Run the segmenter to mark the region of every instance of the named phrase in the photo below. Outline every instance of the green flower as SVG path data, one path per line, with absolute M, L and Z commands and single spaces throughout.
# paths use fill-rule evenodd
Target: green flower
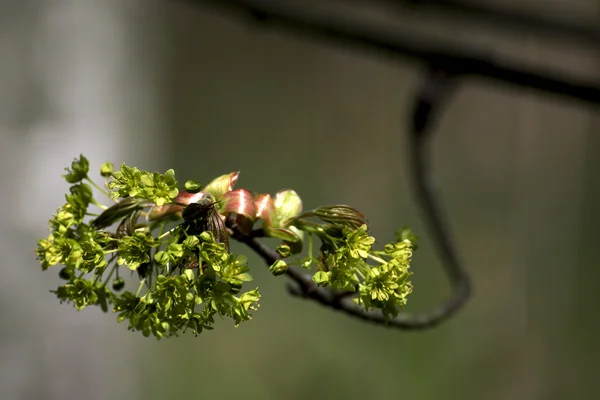
M 246 257 L 242 255 L 236 256 L 232 254 L 229 254 L 221 269 L 217 271 L 217 274 L 222 281 L 226 283 L 232 288 L 231 290 L 237 293 L 244 282 L 249 282 L 253 280 L 253 277 L 248 273 L 249 269 L 246 263 L 247 261 Z
M 73 161 L 70 169 L 66 167 L 67 174 L 63 175 L 63 178 L 69 183 L 76 183 L 81 181 L 86 178 L 89 171 L 89 161 L 82 155 L 80 155 L 80 158 Z
M 60 287 L 53 291 L 61 301 L 72 302 L 77 310 L 81 310 L 89 305 L 100 305 L 104 312 L 107 310 L 107 303 L 109 302 L 111 294 L 103 284 L 84 279 L 77 278 Z
M 141 193 L 143 186 L 141 181 L 142 171 L 135 167 L 130 167 L 123 163 L 122 162 L 120 170 L 113 173 L 111 177 L 111 180 L 108 185 L 108 188 L 115 191 L 111 193 L 111 197 L 115 200 L 121 197 L 136 197 Z
M 368 255 L 372 244 L 375 243 L 375 238 L 367 234 L 367 225 L 364 224 L 357 229 L 353 229 L 348 227 L 343 227 L 343 233 L 345 238 L 345 242 L 349 256 L 356 259 L 359 258 L 365 259 Z
M 78 223 L 82 221 L 86 213 L 88 207 L 93 198 L 92 188 L 88 184 L 80 183 L 81 184 L 72 185 L 69 190 L 71 194 L 67 194 L 65 197 L 68 205 L 68 209 L 71 214 L 73 214 L 73 219 Z
M 151 173 L 147 171 L 140 170 L 135 167 L 129 167 L 123 163 L 120 170 L 113 173 L 112 178 L 108 186 L 112 191 L 111 196 L 115 200 L 121 197 L 133 197 L 147 199 L 155 203 L 158 207 L 168 203 L 178 196 L 177 182 L 174 175 L 174 171 L 170 169 L 163 174 L 157 172 Z
M 92 237 L 88 240 L 81 243 L 81 251 L 80 260 L 77 261 L 78 264 L 76 268 L 87 273 L 88 272 L 92 272 L 95 268 L 97 273 L 101 273 L 105 268 L 107 264 L 105 257 L 105 253 L 101 244 L 97 243 Z
M 143 172 L 141 176 L 141 182 L 144 186 L 144 190 L 142 190 L 144 197 L 154 202 L 157 206 L 161 206 L 172 201 L 178 195 L 177 182 L 175 178 L 173 169 L 169 169 L 165 174 Z
M 55 244 L 55 234 L 50 234 L 47 238 L 38 240 L 38 246 L 36 250 L 37 257 L 42 263 L 42 269 L 44 270 L 51 266 L 61 263 L 63 258 L 61 249 Z
M 278 260 L 269 267 L 269 271 L 275 276 L 278 276 L 283 274 L 288 270 L 288 266 L 286 262 L 283 260 Z
M 148 263 L 150 260 L 150 251 L 156 244 L 155 239 L 150 235 L 145 232 L 138 231 L 132 236 L 126 236 L 121 239 L 118 246 L 119 254 L 119 258 L 116 262 L 120 265 L 126 264 L 125 265 L 132 270 L 139 268 L 141 264 Z
M 73 226 L 77 225 L 81 221 L 76 215 L 77 212 L 72 212 L 72 207 L 70 204 L 66 204 L 56 211 L 58 212 L 52 216 L 54 217 L 49 221 L 49 225 L 58 235 L 62 235 L 66 234 L 69 229 Z
M 373 267 L 369 270 L 364 282 L 359 285 L 359 295 L 357 302 L 362 305 L 368 310 L 373 308 L 377 308 L 381 309 L 386 318 L 396 317 L 401 309 L 406 305 L 408 295 L 412 292 L 412 285 L 408 280 L 409 276 L 408 267 L 396 262 L 390 262 L 377 267 Z

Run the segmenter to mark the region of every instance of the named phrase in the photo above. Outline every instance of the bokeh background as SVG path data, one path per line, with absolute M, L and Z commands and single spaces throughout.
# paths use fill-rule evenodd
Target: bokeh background
M 47 292 L 59 283 L 55 271 L 41 272 L 33 251 L 37 239 L 46 235 L 46 220 L 63 202 L 67 185 L 60 176 L 73 158 L 83 152 L 97 169 L 104 160 L 162 171 L 174 167 L 181 182 L 193 178 L 205 182 L 221 173 L 242 170 L 238 186 L 264 193 L 292 187 L 302 196 L 306 209 L 325 204 L 348 203 L 368 214 L 374 235 L 385 242 L 399 226 L 410 225 L 422 238 L 414 260 L 414 290 L 408 311 L 416 312 L 436 305 L 450 293 L 408 184 L 406 140 L 409 107 L 423 73 L 416 64 L 264 29 L 229 14 L 183 2 L 151 0 L 0 0 L 0 257 L 0 399 L 176 399 L 180 398 L 317 399 L 595 399 L 599 372 L 597 289 L 600 276 L 598 261 L 600 115 L 595 107 L 484 81 L 466 80 L 437 122 L 433 163 L 439 190 L 457 244 L 474 280 L 475 295 L 458 316 L 432 330 L 408 333 L 372 326 L 287 295 L 284 278 L 273 278 L 257 256 L 249 256 L 256 282 L 263 294 L 260 310 L 238 329 L 221 322 L 212 333 L 159 341 L 129 332 L 112 314 L 89 308 L 79 313 Z M 417 34 L 480 47 L 497 55 L 599 81 L 600 59 L 597 44 L 541 37 L 528 32 L 503 31 L 434 14 L 425 16 L 400 7 L 393 10 L 372 5 L 359 10 L 367 18 Z M 510 1 L 501 3 L 525 11 L 600 24 L 600 2 L 592 0 Z

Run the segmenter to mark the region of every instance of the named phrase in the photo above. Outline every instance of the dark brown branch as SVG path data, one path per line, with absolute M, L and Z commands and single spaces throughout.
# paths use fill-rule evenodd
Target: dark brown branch
M 544 35 L 555 37 L 559 36 L 585 42 L 597 47 L 600 42 L 600 24 L 593 25 L 560 19 L 542 15 L 535 15 L 512 10 L 504 6 L 497 6 L 493 4 L 485 4 L 481 1 L 447 0 L 385 0 L 384 3 L 410 4 L 411 8 L 424 12 L 429 12 L 447 15 L 451 14 L 458 17 L 467 17 L 478 22 L 509 29 L 518 29 L 524 31 L 536 31 Z
M 290 267 L 286 273 L 298 286 L 290 288 L 290 293 L 299 297 L 314 300 L 321 304 L 366 321 L 402 329 L 422 329 L 434 326 L 446 319 L 458 307 L 453 303 L 446 303 L 430 312 L 413 315 L 402 313 L 396 318 L 387 322 L 381 312 L 372 311 L 366 312 L 363 307 L 354 303 L 348 292 L 339 293 L 318 286 L 312 281 L 311 276 L 294 267 Z M 246 244 L 259 255 L 269 265 L 281 258 L 278 254 L 256 238 L 239 236 L 233 237 Z
M 518 67 L 472 50 L 468 51 L 462 48 L 441 47 L 406 37 L 396 32 L 392 33 L 353 21 L 314 13 L 304 7 L 283 2 L 247 0 L 185 0 L 197 3 L 206 3 L 236 9 L 252 16 L 262 23 L 306 35 L 378 51 L 393 56 L 405 56 L 422 62 L 432 71 L 418 95 L 413 113 L 409 154 L 413 171 L 413 183 L 416 195 L 429 225 L 452 287 L 452 296 L 432 311 L 414 315 L 402 314 L 388 323 L 380 312 L 365 312 L 363 308 L 352 301 L 350 292 L 337 293 L 317 286 L 308 275 L 295 268 L 289 268 L 286 274 L 298 285 L 289 292 L 371 322 L 404 329 L 421 329 L 436 325 L 454 314 L 469 298 L 471 287 L 468 273 L 460 261 L 439 208 L 428 170 L 427 134 L 430 130 L 432 122 L 446 94 L 451 90 L 456 79 L 468 76 L 479 76 L 506 83 L 595 104 L 600 104 L 600 88 L 590 82 L 562 77 L 544 70 Z M 233 235 L 254 250 L 270 265 L 280 258 L 278 254 L 263 244 L 256 237 Z
M 597 83 L 569 77 L 540 68 L 534 68 L 522 66 L 496 58 L 484 52 L 457 46 L 434 44 L 427 40 L 414 38 L 400 32 L 386 30 L 354 19 L 328 15 L 314 11 L 305 6 L 282 1 L 248 0 L 178 0 L 192 3 L 213 5 L 225 9 L 241 11 L 246 16 L 252 16 L 264 25 L 324 40 L 328 40 L 359 48 L 365 48 L 396 57 L 405 57 L 464 76 L 477 76 L 521 87 L 591 103 L 600 104 L 600 88 Z

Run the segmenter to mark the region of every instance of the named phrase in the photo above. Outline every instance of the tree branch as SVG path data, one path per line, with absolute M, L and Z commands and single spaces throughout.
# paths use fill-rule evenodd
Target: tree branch
M 303 7 L 284 2 L 248 0 L 185 0 L 196 3 L 207 3 L 244 12 L 262 23 L 305 35 L 378 51 L 387 55 L 412 58 L 425 64 L 430 73 L 417 96 L 414 107 L 410 131 L 410 161 L 413 172 L 412 181 L 417 199 L 427 221 L 452 288 L 452 295 L 438 307 L 430 311 L 414 315 L 403 313 L 393 320 L 387 322 L 381 312 L 368 312 L 352 301 L 352 292 L 337 292 L 320 287 L 313 282 L 310 276 L 291 266 L 286 273 L 297 285 L 289 290 L 292 294 L 313 300 L 352 316 L 371 322 L 401 329 L 419 329 L 431 327 L 447 319 L 463 306 L 471 294 L 470 280 L 466 270 L 460 261 L 439 207 L 429 173 L 428 134 L 431 130 L 432 123 L 444 100 L 454 87 L 459 77 L 476 76 L 594 104 L 600 104 L 600 88 L 590 82 L 562 77 L 544 70 L 515 66 L 475 51 L 448 46 L 435 46 L 425 41 L 418 41 L 396 32 L 392 33 L 346 19 L 336 18 L 315 13 Z M 270 265 L 282 257 L 262 243 L 254 236 L 247 236 L 234 232 L 234 238 L 246 244 L 257 253 Z M 454 1 L 440 1 L 439 3 L 458 4 Z
M 424 63 L 426 67 L 433 66 L 452 72 L 458 75 L 482 77 L 512 85 L 600 105 L 600 88 L 597 83 L 575 78 L 569 78 L 558 73 L 539 68 L 521 66 L 495 58 L 491 54 L 462 47 L 447 45 L 435 45 L 426 40 L 411 38 L 409 35 L 382 29 L 351 18 L 334 17 L 310 10 L 308 7 L 281 1 L 249 0 L 178 0 L 191 3 L 211 5 L 232 11 L 242 12 L 244 16 L 251 16 L 264 25 L 278 28 L 282 30 L 340 43 L 359 48 L 369 49 L 395 57 L 407 57 Z
M 466 16 L 481 23 L 498 26 L 504 28 L 532 31 L 537 31 L 545 35 L 556 37 L 560 36 L 569 38 L 579 41 L 584 41 L 596 48 L 600 42 L 600 26 L 555 19 L 549 16 L 527 14 L 504 7 L 499 7 L 492 4 L 484 4 L 480 1 L 467 2 L 462 0 L 385 0 L 384 3 L 409 4 L 410 8 L 425 12 L 435 12 L 454 15 L 460 17 Z

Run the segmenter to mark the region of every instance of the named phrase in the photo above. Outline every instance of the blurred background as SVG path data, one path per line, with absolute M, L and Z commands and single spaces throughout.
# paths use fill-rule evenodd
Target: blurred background
M 0 286 L 0 399 L 175 399 L 180 398 L 317 399 L 592 399 L 597 392 L 600 325 L 597 316 L 598 259 L 600 114 L 597 107 L 482 80 L 465 80 L 437 123 L 433 162 L 440 195 L 458 247 L 474 281 L 475 295 L 457 316 L 433 330 L 405 332 L 370 325 L 287 295 L 284 278 L 273 278 L 259 258 L 249 255 L 252 272 L 264 298 L 252 321 L 235 328 L 226 321 L 211 332 L 158 341 L 129 331 L 110 314 L 90 307 L 79 313 L 48 292 L 59 284 L 56 270 L 42 272 L 33 252 L 38 238 L 47 236 L 47 220 L 63 202 L 67 185 L 60 176 L 76 155 L 86 154 L 95 172 L 104 160 L 161 171 L 174 167 L 180 182 L 193 178 L 205 182 L 225 172 L 243 171 L 236 187 L 271 193 L 291 187 L 301 195 L 306 209 L 345 202 L 367 214 L 373 234 L 385 243 L 400 226 L 410 225 L 422 239 L 413 264 L 415 290 L 407 311 L 423 311 L 440 303 L 450 292 L 408 184 L 406 137 L 411 103 L 423 74 L 416 64 L 266 29 L 228 13 L 182 1 L 144 0 L 0 0 L 0 252 L 2 259 Z M 599 44 L 540 35 L 447 17 L 444 12 L 424 14 L 401 6 L 393 8 L 355 2 L 357 13 L 380 24 L 451 43 L 475 45 L 495 55 L 600 82 Z M 600 25 L 600 2 L 592 0 L 485 1 L 517 10 Z

